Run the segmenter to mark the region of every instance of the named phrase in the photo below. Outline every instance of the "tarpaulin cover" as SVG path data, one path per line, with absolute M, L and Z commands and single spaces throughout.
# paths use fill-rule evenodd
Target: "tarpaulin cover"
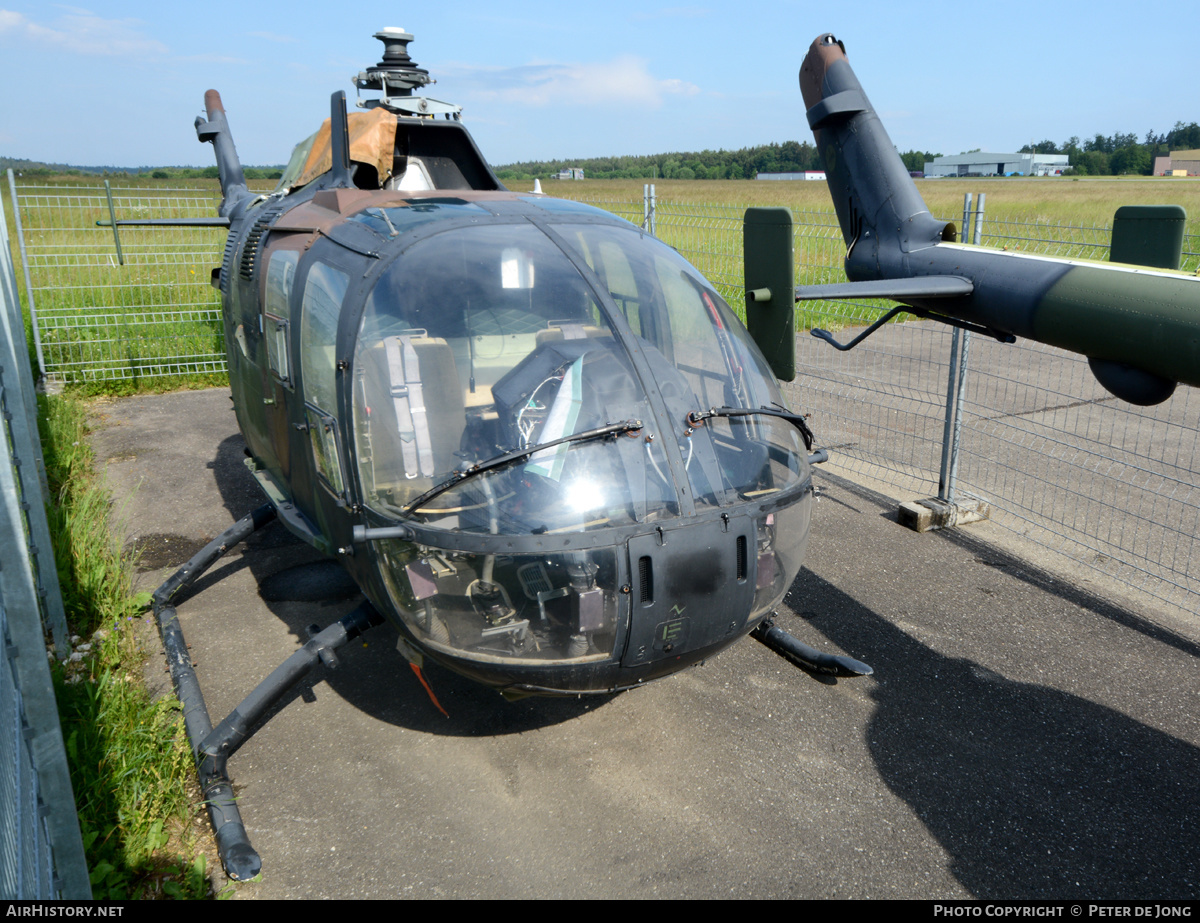
M 349 112 L 348 119 L 351 160 L 373 166 L 377 170 L 381 186 L 391 175 L 398 116 L 380 106 L 361 112 Z M 315 135 L 298 145 L 289 165 L 288 174 L 295 168 L 301 154 L 308 148 L 299 176 L 293 181 L 285 174 L 284 180 L 289 188 L 303 186 L 332 169 L 331 123 L 327 118 Z

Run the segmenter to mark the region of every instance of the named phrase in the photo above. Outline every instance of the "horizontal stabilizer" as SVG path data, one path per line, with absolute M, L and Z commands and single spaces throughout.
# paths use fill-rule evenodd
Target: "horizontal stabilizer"
M 969 279 L 957 276 L 919 276 L 910 278 L 838 283 L 825 285 L 797 286 L 795 294 L 796 301 L 874 298 L 886 298 L 902 302 L 917 298 L 939 298 L 971 295 L 975 284 Z
M 861 91 L 856 89 L 849 89 L 824 98 L 805 113 L 811 129 L 818 129 L 839 118 L 845 119 L 868 109 L 870 105 Z

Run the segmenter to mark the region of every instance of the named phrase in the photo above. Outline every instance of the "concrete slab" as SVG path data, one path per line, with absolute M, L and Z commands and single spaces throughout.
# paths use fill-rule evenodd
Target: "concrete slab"
M 1092 596 L 990 545 L 990 523 L 919 536 L 895 523 L 896 501 L 823 474 L 808 564 L 789 593 L 779 624 L 814 646 L 859 657 L 876 668 L 873 678 L 817 681 L 748 639 L 701 667 L 633 692 L 601 699 L 507 701 L 434 666 L 427 675 L 450 718 L 435 710 L 382 629 L 345 650 L 339 671 L 316 671 L 229 763 L 244 818 L 265 865 L 261 882 L 238 887 L 238 899 L 345 897 L 607 898 L 684 897 L 1100 897 L 1195 898 L 1200 890 L 1200 669 L 1200 627 Z M 146 548 L 144 588 L 152 588 L 196 548 L 262 501 L 246 471 L 228 392 L 203 390 L 98 404 L 97 453 L 126 521 L 125 535 Z M 228 555 L 178 607 L 211 712 L 217 720 L 301 642 L 308 623 L 326 625 L 354 606 L 353 592 L 331 577 L 311 552 L 275 525 Z M 314 603 L 286 598 L 302 576 L 326 584 L 330 597 Z

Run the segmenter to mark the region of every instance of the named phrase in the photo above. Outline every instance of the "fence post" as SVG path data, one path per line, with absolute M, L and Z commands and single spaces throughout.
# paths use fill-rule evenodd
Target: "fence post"
M 950 503 L 955 503 L 955 486 L 958 467 L 962 418 L 962 407 L 965 390 L 965 384 L 971 338 L 971 331 L 963 329 L 961 338 L 962 342 L 957 389 L 954 405 L 954 422 L 950 455 L 950 462 L 945 499 Z
M 27 549 L 31 577 L 36 577 L 35 585 L 46 630 L 52 633 L 60 658 L 69 655 L 68 632 L 43 497 L 48 488 L 43 453 L 37 427 L 37 407 L 33 393 L 34 381 L 28 358 L 27 343 L 13 275 L 6 222 L 0 207 L 0 333 L 5 341 L 0 344 L 0 405 L 7 427 L 0 424 L 0 439 L 5 428 L 11 438 L 14 457 L 12 495 L 3 499 L 11 506 L 13 515 L 24 521 L 28 537 L 21 545 Z
M 939 480 L 938 499 L 951 503 L 955 502 L 955 483 L 957 475 L 962 421 L 962 404 L 964 394 L 971 332 L 955 327 L 952 336 L 946 394 L 942 456 Z M 967 192 L 964 196 L 963 227 L 964 238 L 971 237 L 970 242 L 977 245 L 981 243 L 986 193 L 979 193 L 972 236 L 971 231 L 971 208 L 972 194 Z
M 958 362 L 960 347 L 960 336 L 962 331 L 954 326 L 951 340 L 948 377 L 946 387 L 943 441 L 938 487 L 938 499 L 948 501 L 948 489 L 951 469 L 954 461 L 951 457 L 955 412 L 955 397 L 957 392 Z
M 986 193 L 980 193 L 978 197 L 978 203 L 975 214 L 975 220 L 974 235 L 972 243 L 976 245 L 981 245 L 985 206 L 985 201 Z
M 655 184 L 644 184 L 643 191 L 643 218 L 642 227 L 649 232 L 652 236 L 656 236 L 656 222 L 655 215 L 656 205 Z
M 104 186 L 110 220 L 113 232 L 115 246 L 119 264 L 125 266 L 119 234 L 119 230 L 111 191 L 110 180 L 104 179 Z
M 9 167 L 7 175 L 10 192 L 10 200 L 12 205 L 26 289 L 26 302 L 28 307 L 40 376 L 45 377 L 46 371 L 36 312 L 35 303 L 26 246 L 13 170 Z

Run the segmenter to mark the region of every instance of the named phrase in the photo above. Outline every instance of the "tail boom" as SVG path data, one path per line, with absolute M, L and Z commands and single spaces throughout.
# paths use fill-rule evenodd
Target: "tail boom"
M 1067 260 L 955 244 L 956 226 L 933 218 L 849 65 L 843 44 L 827 33 L 814 40 L 799 72 L 800 87 L 847 249 L 844 265 L 849 284 L 797 288 L 797 299 L 887 297 L 931 315 L 977 325 L 993 333 L 1025 337 L 1087 356 L 1099 382 L 1119 397 L 1137 404 L 1157 403 L 1170 395 L 1176 382 L 1200 387 L 1200 279 L 1180 273 L 1121 265 Z

